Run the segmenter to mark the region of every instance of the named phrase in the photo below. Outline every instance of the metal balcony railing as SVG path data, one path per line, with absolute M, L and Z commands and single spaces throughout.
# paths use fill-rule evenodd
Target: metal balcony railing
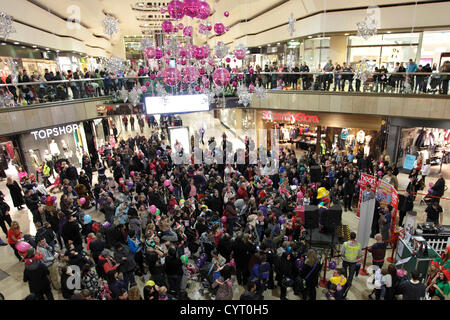
M 352 72 L 256 72 L 250 73 L 232 73 L 230 82 L 225 89 L 225 95 L 234 96 L 234 87 L 243 84 L 248 87 L 251 83 L 255 86 L 262 86 L 268 90 L 318 91 L 323 91 L 344 93 L 361 92 L 371 94 L 381 93 L 386 94 L 405 94 L 448 95 L 448 88 L 450 73 L 437 72 L 427 73 L 379 73 L 367 72 L 363 74 Z M 151 80 L 150 76 L 140 76 L 138 77 L 97 78 L 73 80 L 49 81 L 43 81 L 11 84 L 13 83 L 0 84 L 0 108 L 11 108 L 30 105 L 37 105 L 61 101 L 74 101 L 87 98 L 96 98 L 104 96 L 109 99 L 114 96 L 120 101 L 118 91 L 125 88 L 129 91 L 136 87 L 150 85 L 151 89 L 147 91 L 145 95 L 156 95 L 155 85 L 162 80 L 159 76 Z M 200 77 L 198 82 L 170 87 L 166 86 L 167 94 L 194 93 L 203 86 Z M 209 83 L 213 83 L 211 76 Z

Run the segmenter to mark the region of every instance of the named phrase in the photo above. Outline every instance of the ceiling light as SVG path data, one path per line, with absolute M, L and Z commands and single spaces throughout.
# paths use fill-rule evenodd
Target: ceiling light
M 270 47 L 272 45 L 269 44 L 266 46 Z
M 17 42 L 14 42 L 15 45 L 19 45 L 21 43 Z
M 40 49 L 36 48 L 35 51 L 38 51 Z
M 49 48 L 45 48 L 45 50 L 49 51 L 50 49 Z
M 313 37 L 311 35 L 307 37 L 309 38 L 309 39 Z
M 34 48 L 37 48 L 37 46 L 35 45 L 31 46 Z
M 260 46 L 258 46 L 258 48 L 263 48 Z
M 391 33 L 391 31 L 387 31 L 387 33 Z
M 56 52 L 60 52 L 60 50 L 56 50 Z
M 346 36 L 347 36 L 350 34 L 348 33 L 343 34 Z
M 277 44 L 278 45 L 280 45 L 279 41 Z

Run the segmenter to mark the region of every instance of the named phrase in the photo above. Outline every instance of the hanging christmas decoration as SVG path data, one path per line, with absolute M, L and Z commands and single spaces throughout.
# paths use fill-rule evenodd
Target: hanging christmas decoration
M 120 90 L 119 91 L 119 96 L 121 100 L 125 103 L 127 102 L 128 98 L 128 90 L 124 87 Z
M 17 65 L 17 63 L 12 57 L 8 57 L 7 60 L 7 65 L 10 71 L 11 79 L 11 83 L 15 85 L 18 83 L 19 77 L 19 73 Z
M 261 100 L 263 100 L 267 98 L 267 91 L 264 86 L 258 85 L 259 86 L 255 87 L 254 92 L 255 96 L 259 98 Z
M 118 25 L 119 21 L 118 19 L 108 14 L 107 14 L 106 18 L 103 21 L 104 29 L 104 33 L 112 37 L 113 34 L 120 32 L 120 29 Z
M 249 91 L 245 85 L 241 84 L 237 89 L 237 93 L 239 98 L 238 104 L 242 104 L 246 107 L 251 103 L 252 95 Z
M 355 79 L 360 80 L 364 84 L 372 75 L 371 69 L 372 69 L 368 61 L 367 60 L 363 60 L 358 67 L 355 74 Z
M 228 53 L 229 47 L 224 44 L 224 43 L 220 41 L 215 45 L 214 50 L 215 48 L 215 56 L 220 59 L 223 59 Z
M 129 92 L 128 96 L 129 102 L 134 106 L 135 106 L 139 103 L 140 99 L 140 98 L 142 91 L 140 90 L 136 87 L 135 87 Z
M 287 66 L 290 71 L 292 71 L 295 67 L 295 56 L 292 51 L 290 51 L 286 58 L 287 58 Z
M 11 33 L 15 33 L 16 31 L 12 24 L 13 20 L 13 17 L 11 16 L 6 15 L 4 12 L 0 12 L 0 35 L 5 41 Z
M 115 56 L 111 56 L 110 58 L 105 60 L 105 66 L 106 70 L 107 70 L 113 73 L 113 74 L 117 74 L 123 70 L 125 66 L 123 60 Z
M 358 23 L 357 24 L 357 31 L 358 29 L 357 36 L 362 37 L 366 40 L 373 36 L 377 34 L 377 21 L 375 17 L 375 15 L 367 15 L 363 21 Z
M 288 20 L 288 31 L 291 37 L 292 37 L 295 31 L 296 31 L 295 26 L 295 20 L 294 13 L 291 12 L 291 13 Z
M 243 60 L 245 58 L 247 49 L 242 43 L 240 43 L 235 47 L 234 52 L 234 54 L 235 58 L 239 60 Z

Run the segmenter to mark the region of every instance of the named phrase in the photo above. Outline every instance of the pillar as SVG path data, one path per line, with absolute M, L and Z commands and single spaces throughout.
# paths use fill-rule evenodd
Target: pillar
M 397 163 L 398 157 L 398 146 L 400 139 L 401 131 L 401 127 L 397 126 L 389 125 L 389 131 L 387 139 L 386 154 L 389 155 L 393 164 Z
M 346 61 L 347 38 L 347 36 L 342 36 L 339 35 L 335 36 L 331 36 L 330 39 L 330 48 L 329 59 L 332 59 L 333 63 L 337 62 L 342 65 L 343 62 Z

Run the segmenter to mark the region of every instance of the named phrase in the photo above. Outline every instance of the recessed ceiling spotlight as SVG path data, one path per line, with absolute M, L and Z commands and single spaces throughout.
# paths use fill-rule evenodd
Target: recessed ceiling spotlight
M 21 43 L 17 42 L 14 42 L 15 45 L 19 45 Z
M 345 36 L 348 36 L 349 34 L 350 33 L 345 33 Z
M 269 44 L 266 46 L 270 47 L 272 45 Z
M 258 46 L 258 48 L 263 48 L 260 46 Z
M 7 44 L 3 42 L 2 44 L 1 42 L 1 45 L 5 45 Z
M 312 38 L 312 35 L 311 35 L 307 37 L 310 38 L 308 39 Z
M 34 48 L 37 48 L 37 46 L 35 45 L 31 46 Z
M 387 31 L 387 33 L 391 33 L 391 31 Z

